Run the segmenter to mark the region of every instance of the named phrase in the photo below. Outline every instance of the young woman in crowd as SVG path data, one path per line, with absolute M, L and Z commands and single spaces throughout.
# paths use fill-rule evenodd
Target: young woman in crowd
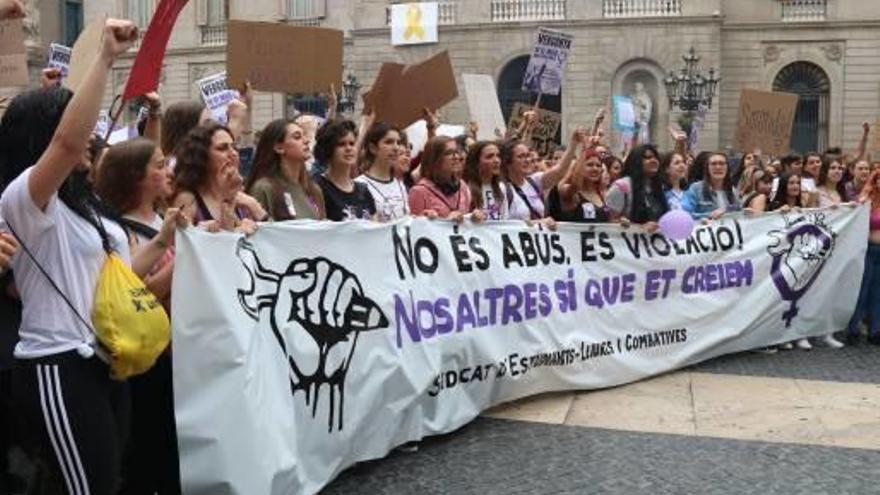
M 841 160 L 828 154 L 824 159 L 818 174 L 817 174 L 816 189 L 819 207 L 828 207 L 835 206 L 847 201 L 845 187 L 843 181 L 845 168 Z
M 324 199 L 320 188 L 314 184 L 306 168 L 306 162 L 311 154 L 309 143 L 302 128 L 291 120 L 278 119 L 269 123 L 262 131 L 255 155 L 253 169 L 246 184 L 246 191 L 256 199 L 267 212 L 270 220 L 276 221 L 308 219 L 315 220 L 324 218 Z
M 604 199 L 604 190 L 601 185 L 604 167 L 595 148 L 587 148 L 582 155 L 570 169 L 558 185 L 553 187 L 548 194 L 548 215 L 556 221 L 561 222 L 594 223 L 607 223 L 610 219 Z
M 816 152 L 810 152 L 805 155 L 802 173 L 802 194 L 807 194 L 806 201 L 808 206 L 818 206 L 818 201 L 817 188 L 819 176 L 823 161 L 822 155 Z
M 405 132 L 400 131 L 400 144 L 398 157 L 394 165 L 394 175 L 402 181 L 407 191 L 413 186 L 415 182 L 412 171 L 412 157 L 413 145 L 409 140 Z
M 797 208 L 801 208 L 805 206 L 802 193 L 801 184 L 801 177 L 796 173 L 786 171 L 781 174 L 777 180 L 778 184 L 776 191 L 773 193 L 769 209 L 771 211 L 776 211 L 787 212 L 792 209 Z M 807 338 L 797 340 L 796 344 L 799 349 L 806 350 L 810 350 L 812 346 Z M 791 350 L 794 346 L 790 343 L 781 344 L 779 348 L 786 350 Z
M 407 190 L 397 170 L 401 153 L 401 142 L 399 130 L 387 124 L 379 122 L 373 124 L 368 130 L 364 142 L 364 173 L 354 180 L 366 186 L 373 198 L 377 212 L 377 219 L 384 222 L 404 218 L 409 212 Z
M 171 357 L 170 349 L 158 358 L 154 367 L 145 373 L 129 380 L 131 392 L 131 431 L 129 448 L 125 460 L 125 479 L 121 494 L 156 493 L 161 495 L 180 493 L 180 474 L 173 400 Z M 158 209 L 172 195 L 172 178 L 166 157 L 154 142 L 145 138 L 136 138 L 114 145 L 106 152 L 96 175 L 95 190 L 104 201 L 123 217 L 123 226 L 129 233 L 130 246 L 133 254 L 150 242 L 162 228 L 163 221 Z M 173 267 L 173 251 L 170 247 L 143 279 L 146 286 L 163 304 L 169 312 Z
M 703 180 L 693 184 L 689 187 L 682 200 L 682 208 L 689 213 L 696 219 L 703 219 L 714 220 L 728 212 L 741 210 L 742 204 L 738 193 L 734 188 L 732 179 L 725 154 L 721 152 L 715 152 L 710 155 L 703 171 Z
M 175 189 L 174 206 L 182 209 L 198 225 L 204 224 L 208 229 L 238 230 L 251 233 L 257 228 L 255 222 L 267 220 L 268 215 L 257 200 L 243 193 L 243 181 L 239 173 L 239 158 L 230 130 L 217 122 L 209 122 L 190 131 L 178 147 L 175 173 Z
M 470 189 L 471 203 L 470 210 L 481 210 L 485 212 L 487 220 L 506 220 L 509 216 L 509 204 L 507 196 L 511 191 L 507 190 L 501 179 L 501 167 L 500 150 L 496 142 L 490 141 L 478 141 L 470 150 L 465 161 L 464 172 L 464 180 Z
M 603 162 L 606 166 L 609 177 L 609 183 L 613 183 L 622 177 L 623 169 L 623 162 L 619 157 L 612 155 L 606 153 L 605 157 L 603 158 Z
M 632 222 L 638 224 L 644 224 L 646 229 L 651 231 L 656 230 L 658 219 L 669 210 L 663 188 L 663 180 L 659 170 L 659 153 L 653 145 L 646 144 L 637 146 L 627 156 L 624 168 L 625 176 L 612 184 L 605 198 L 612 214 L 612 219 L 616 219 L 625 224 Z
M 750 180 L 743 192 L 744 196 L 742 203 L 744 209 L 753 212 L 762 212 L 766 211 L 770 201 L 769 200 L 772 188 L 773 176 L 768 173 L 764 170 L 759 168 L 753 171 L 751 175 Z
M 858 200 L 864 187 L 867 183 L 871 172 L 871 166 L 867 160 L 861 159 L 853 162 L 850 166 L 850 173 L 851 179 L 845 183 L 845 194 L 846 202 L 850 202 Z
M 671 152 L 664 155 L 661 160 L 660 167 L 660 172 L 664 180 L 665 192 L 664 192 L 669 210 L 681 209 L 681 202 L 684 196 L 687 185 L 686 180 L 687 172 L 687 168 L 684 156 L 680 153 L 676 152 Z
M 373 219 L 377 212 L 375 202 L 366 185 L 352 180 L 352 171 L 356 169 L 358 156 L 356 125 L 348 120 L 336 120 L 325 123 L 316 133 L 316 144 L 314 150 L 316 162 L 326 164 L 326 171 L 315 179 L 323 194 L 327 219 L 334 221 L 341 221 L 361 219 L 366 220 Z
M 859 339 L 859 327 L 864 319 L 868 317 L 868 342 L 874 345 L 880 345 L 880 170 L 876 170 L 871 173 L 862 193 L 860 199 L 871 204 L 869 236 L 862 281 L 856 308 L 847 328 L 847 343 L 856 344 Z
M 513 193 L 509 199 L 509 215 L 510 219 L 531 220 L 538 220 L 545 217 L 544 194 L 562 179 L 575 158 L 575 154 L 584 140 L 585 132 L 581 127 L 573 133 L 564 155 L 554 167 L 544 172 L 528 174 L 529 147 L 522 142 L 512 141 L 502 144 L 500 149 L 501 157 L 501 168 L 505 181 L 513 188 Z
M 469 187 L 454 175 L 456 170 L 461 170 L 460 155 L 456 142 L 451 138 L 439 136 L 428 141 L 424 149 L 421 166 L 421 180 L 410 190 L 408 201 L 412 214 L 435 218 L 449 219 L 460 222 L 471 210 L 471 195 Z M 482 221 L 483 215 L 479 209 L 473 212 L 473 221 Z
M 116 494 L 130 413 L 128 383 L 112 380 L 108 366 L 94 354 L 95 338 L 87 321 L 93 309 L 95 287 L 108 252 L 115 252 L 143 277 L 173 242 L 174 226 L 180 217 L 179 210 L 169 210 L 159 234 L 131 257 L 126 233 L 109 207 L 91 191 L 86 178 L 87 173 L 75 158 L 83 155 L 95 125 L 112 62 L 137 40 L 137 28 L 130 22 L 111 19 L 106 21 L 100 51 L 75 96 L 58 87 L 48 99 L 44 94 L 25 95 L 18 110 L 10 108 L 8 112 L 24 111 L 20 119 L 29 139 L 9 147 L 0 146 L 0 155 L 4 155 L 13 147 L 30 149 L 32 165 L 8 186 L 0 202 L 2 217 L 33 256 L 18 255 L 12 264 L 24 309 L 16 350 L 15 403 L 26 427 L 26 443 L 55 477 L 58 485 L 47 488 L 49 493 Z M 46 105 L 53 106 L 52 118 L 44 121 L 32 117 L 45 111 Z

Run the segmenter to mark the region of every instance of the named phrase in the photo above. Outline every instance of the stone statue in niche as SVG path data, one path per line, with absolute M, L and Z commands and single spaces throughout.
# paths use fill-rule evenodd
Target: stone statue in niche
M 653 102 L 651 97 L 646 90 L 643 82 L 636 82 L 634 85 L 635 90 L 631 97 L 633 104 L 637 129 L 637 144 L 649 144 L 651 139 L 650 132 L 650 125 L 653 109 Z

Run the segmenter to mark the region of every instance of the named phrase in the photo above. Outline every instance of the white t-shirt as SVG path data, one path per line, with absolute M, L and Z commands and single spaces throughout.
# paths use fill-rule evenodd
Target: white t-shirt
M 81 317 L 90 322 L 96 284 L 106 256 L 97 230 L 60 201 L 57 194 L 53 195 L 43 212 L 33 203 L 28 187 L 28 178 L 33 167 L 24 172 L 9 185 L 0 199 L 0 214 L 7 224 L 12 226 L 22 241 L 75 308 Z M 16 284 L 23 302 L 23 312 L 18 343 L 13 354 L 18 358 L 36 358 L 70 351 L 94 343 L 95 338 L 90 329 L 83 324 L 25 252 L 21 248 L 11 261 Z M 102 219 L 112 245 L 126 264 L 131 264 L 126 234 L 119 225 L 109 219 Z
M 509 219 L 527 220 L 531 218 L 531 212 L 529 205 L 534 209 L 538 216 L 543 218 L 545 214 L 543 195 L 541 188 L 541 183 L 544 172 L 538 172 L 531 175 L 519 188 L 528 200 L 528 205 L 523 199 L 512 183 L 510 186 L 511 198 L 508 198 L 509 204 Z
M 485 213 L 488 220 L 505 220 L 509 218 L 508 203 L 507 198 L 497 198 L 495 192 L 490 184 L 481 186 L 482 201 L 483 206 L 482 208 Z M 502 194 L 506 194 L 506 186 L 503 182 L 499 184 Z M 513 192 L 511 187 L 510 192 Z
M 409 214 L 409 209 L 407 200 L 408 196 L 406 188 L 401 180 L 393 178 L 388 181 L 383 181 L 363 174 L 354 179 L 357 182 L 365 184 L 374 200 L 378 217 L 380 221 L 387 221 L 402 218 Z

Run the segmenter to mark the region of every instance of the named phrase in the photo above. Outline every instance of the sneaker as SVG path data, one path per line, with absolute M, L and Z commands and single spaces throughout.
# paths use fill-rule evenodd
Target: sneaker
M 778 349 L 783 350 L 792 350 L 793 348 L 793 344 L 790 342 L 785 342 L 787 343 L 780 344 L 778 347 Z
M 797 348 L 802 350 L 807 351 L 812 349 L 812 345 L 810 343 L 808 339 L 804 338 L 797 341 L 796 344 Z
M 821 341 L 828 347 L 834 349 L 839 349 L 845 346 L 843 343 L 835 339 L 833 335 L 829 334 L 824 337 Z

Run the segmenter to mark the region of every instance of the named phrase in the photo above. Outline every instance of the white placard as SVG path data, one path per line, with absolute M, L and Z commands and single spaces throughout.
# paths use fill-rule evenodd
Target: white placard
M 536 40 L 532 55 L 523 78 L 522 90 L 536 94 L 540 93 L 554 95 L 559 95 L 564 74 L 571 48 L 573 36 L 562 32 L 539 28 L 536 34 Z
M 50 43 L 49 57 L 47 66 L 51 68 L 58 68 L 61 72 L 62 77 L 68 76 L 71 54 L 71 48 L 66 46 L 54 43 Z
M 470 114 L 470 119 L 478 124 L 477 140 L 494 140 L 506 134 L 506 127 L 496 89 L 494 81 L 490 75 L 468 74 L 462 74 L 462 78 Z
M 240 96 L 239 92 L 228 87 L 226 71 L 203 78 L 196 82 L 204 102 L 211 112 L 214 119 L 219 122 L 226 123 L 227 119 L 227 110 L 229 103 L 236 99 Z

